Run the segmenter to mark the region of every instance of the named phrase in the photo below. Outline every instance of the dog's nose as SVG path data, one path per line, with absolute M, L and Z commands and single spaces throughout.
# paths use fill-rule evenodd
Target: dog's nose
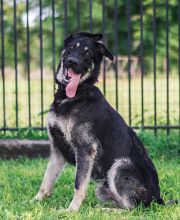
M 72 65 L 78 65 L 78 59 L 74 57 L 70 57 L 68 60 L 68 63 Z

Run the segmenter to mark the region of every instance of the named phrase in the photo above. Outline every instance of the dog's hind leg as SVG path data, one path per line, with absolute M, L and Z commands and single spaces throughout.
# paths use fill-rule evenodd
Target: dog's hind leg
M 112 194 L 112 198 L 114 201 L 119 207 L 119 208 L 126 209 L 132 209 L 136 206 L 134 197 L 133 199 L 132 197 L 131 199 L 132 195 L 136 194 L 136 187 L 134 186 L 138 185 L 136 180 L 131 177 L 133 174 L 134 170 L 132 161 L 128 158 L 126 158 L 116 159 L 112 166 L 108 172 L 108 178 L 109 188 Z
M 52 146 L 51 147 L 51 151 L 49 160 L 47 168 L 45 173 L 44 176 L 43 180 L 41 184 L 39 192 L 37 194 L 34 199 L 37 200 L 41 200 L 45 197 L 49 196 L 51 192 L 55 181 L 59 175 L 59 174 L 62 170 L 66 162 L 66 161 L 60 151 Z
M 102 183 L 101 183 L 97 186 L 96 190 L 95 194 L 96 192 L 96 196 L 99 200 L 103 201 L 106 201 L 112 198 L 111 196 L 111 192 L 109 188 L 106 184 Z

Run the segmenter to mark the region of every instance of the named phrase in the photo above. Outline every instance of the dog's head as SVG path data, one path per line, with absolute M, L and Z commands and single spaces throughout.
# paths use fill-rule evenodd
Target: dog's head
M 76 33 L 72 35 L 65 39 L 64 44 L 64 50 L 62 51 L 60 64 L 59 64 L 56 77 L 57 82 L 63 84 L 66 88 L 66 95 L 71 98 L 75 96 L 79 84 L 90 83 L 96 83 L 97 79 L 99 73 L 100 65 L 103 56 L 108 57 L 112 62 L 114 58 L 112 54 L 105 46 L 100 40 L 104 37 L 100 34 L 95 34 L 87 33 L 81 32 L 83 33 Z

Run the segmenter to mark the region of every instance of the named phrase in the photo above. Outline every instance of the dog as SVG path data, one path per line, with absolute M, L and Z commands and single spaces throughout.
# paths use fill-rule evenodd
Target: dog
M 45 197 L 50 195 L 55 181 L 66 164 L 69 163 L 76 166 L 75 189 L 74 195 L 68 209 L 70 211 L 77 211 L 80 207 L 85 197 L 88 184 L 91 178 L 97 182 L 96 194 L 97 198 L 104 201 L 111 200 L 116 203 L 119 208 L 131 210 L 141 203 L 148 207 L 153 200 L 160 204 L 164 204 L 163 200 L 160 195 L 160 191 L 158 175 L 154 165 L 143 145 L 133 130 L 128 126 L 120 115 L 108 103 L 99 89 L 94 85 L 98 79 L 100 69 L 100 65 L 104 56 L 113 61 L 113 55 L 106 47 L 101 40 L 104 37 L 100 34 L 94 34 L 82 32 L 70 35 L 64 42 L 64 47 L 56 75 L 56 80 L 58 84 L 58 89 L 54 96 L 54 100 L 50 108 L 47 121 L 48 134 L 51 142 L 50 157 L 48 165 L 39 191 L 35 198 L 37 200 L 41 200 Z

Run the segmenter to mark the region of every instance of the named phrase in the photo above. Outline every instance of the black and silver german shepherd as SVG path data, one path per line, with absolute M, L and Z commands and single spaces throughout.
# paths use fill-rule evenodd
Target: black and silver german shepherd
M 114 57 L 101 41 L 103 36 L 101 34 L 81 33 L 75 33 L 67 38 L 64 43 L 64 49 L 62 53 L 56 76 L 58 87 L 48 117 L 48 127 L 49 137 L 51 141 L 51 152 L 49 162 L 39 192 L 34 199 L 40 200 L 50 195 L 53 185 L 66 163 L 72 164 L 76 166 L 75 193 L 72 201 L 69 206 L 68 210 L 78 210 L 85 197 L 88 184 L 91 178 L 97 181 L 98 185 L 96 192 L 97 197 L 102 200 L 112 200 L 121 208 L 132 209 L 142 202 L 147 207 L 153 200 L 160 204 L 164 204 L 161 197 L 157 172 L 143 145 L 132 129 L 126 124 L 121 116 L 111 107 L 95 84 L 98 78 L 101 63 L 104 55 L 112 61 Z

